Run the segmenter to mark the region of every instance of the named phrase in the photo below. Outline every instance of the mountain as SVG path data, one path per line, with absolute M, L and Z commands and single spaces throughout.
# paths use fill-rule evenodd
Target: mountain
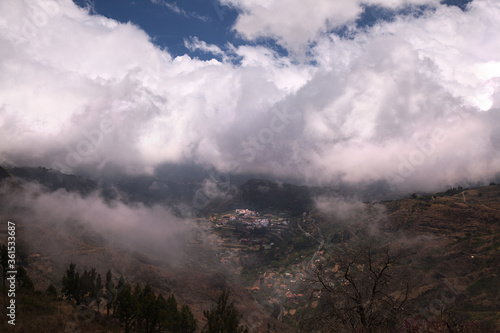
M 141 202 L 147 204 L 153 204 L 158 203 L 170 205 L 178 204 L 181 202 L 186 202 L 193 196 L 196 183 L 184 183 L 181 181 L 176 182 L 169 180 L 164 180 L 151 176 L 133 176 L 111 177 L 95 180 L 79 176 L 64 174 L 56 170 L 39 167 L 12 167 L 4 171 L 19 181 L 24 182 L 34 182 L 42 185 L 50 191 L 54 191 L 63 189 L 69 192 L 85 195 L 96 192 L 108 200 L 114 200 L 119 199 L 128 202 Z
M 150 283 L 155 291 L 167 295 L 173 292 L 180 303 L 189 305 L 199 322 L 203 324 L 203 312 L 213 306 L 222 290 L 229 288 L 236 306 L 242 313 L 244 321 L 256 331 L 265 331 L 270 326 L 281 332 L 301 331 L 320 300 L 303 297 L 299 302 L 295 295 L 313 295 L 312 291 L 289 276 L 307 276 L 311 263 L 321 262 L 334 270 L 333 254 L 340 249 L 355 249 L 371 246 L 376 253 L 377 248 L 407 249 L 405 263 L 416 281 L 407 307 L 416 313 L 421 309 L 434 319 L 433 306 L 445 304 L 442 308 L 462 320 L 483 322 L 492 325 L 500 323 L 500 277 L 500 186 L 494 184 L 470 189 L 457 188 L 433 194 L 413 195 L 401 199 L 374 203 L 364 203 L 330 188 L 302 186 L 252 178 L 238 186 L 220 187 L 203 212 L 207 218 L 180 219 L 159 208 L 172 203 L 190 203 L 197 190 L 207 190 L 202 181 L 175 182 L 150 176 L 130 177 L 101 183 L 72 175 L 59 175 L 54 171 L 42 168 L 0 168 L 0 185 L 18 182 L 16 189 L 0 186 L 0 219 L 16 222 L 18 264 L 26 268 L 37 289 L 45 291 L 50 283 L 61 289 L 61 277 L 70 261 L 83 269 L 95 268 L 103 275 L 109 268 L 115 277 L 122 275 L 133 283 Z M 262 228 L 248 230 L 248 224 L 220 223 L 230 219 L 236 208 L 245 208 L 260 212 L 259 218 L 288 220 L 288 224 L 267 230 Z M 182 225 L 190 226 L 188 234 L 174 233 L 174 238 L 163 237 L 147 219 L 155 219 L 175 230 Z M 66 303 L 57 303 L 56 310 L 67 314 L 64 320 L 77 316 Z M 39 198 L 38 204 L 48 202 L 46 210 L 22 204 L 26 199 Z M 67 205 L 75 204 L 82 215 L 62 215 Z M 140 222 L 135 228 L 127 229 L 129 214 L 137 214 Z M 45 320 L 56 328 L 61 319 L 50 311 Z M 275 289 L 282 289 L 284 284 L 292 297 L 275 298 Z M 46 190 L 30 192 L 30 180 L 44 185 Z M 82 326 L 83 331 L 105 330 L 94 321 L 91 326 Z M 105 196 L 106 206 L 90 194 L 94 191 Z M 107 230 L 100 227 L 123 221 L 124 225 Z M 69 191 L 68 201 L 64 191 L 53 197 L 49 192 L 61 189 Z M 0 231 L 1 240 L 7 239 L 6 227 Z M 183 245 L 175 246 L 168 242 L 176 242 Z
M 11 175 L 19 180 L 38 183 L 46 187 L 51 191 L 55 191 L 59 189 L 64 189 L 69 192 L 76 192 L 84 195 L 96 190 L 97 188 L 97 183 L 89 179 L 73 175 L 64 174 L 52 169 L 47 169 L 43 167 L 14 167 L 7 169 Z
M 8 169 L 3 169 L 6 175 L 10 175 L 22 182 L 35 182 L 41 184 L 50 191 L 55 191 L 60 189 L 85 195 L 94 192 L 98 193 L 108 200 L 121 200 L 127 202 L 141 202 L 149 205 L 160 204 L 172 207 L 183 204 L 192 206 L 197 193 L 201 194 L 206 201 L 206 206 L 199 212 L 202 213 L 246 207 L 257 210 L 264 210 L 284 211 L 296 215 L 314 208 L 314 198 L 318 196 L 330 196 L 338 193 L 333 189 L 325 187 L 303 186 L 285 183 L 281 183 L 265 179 L 251 179 L 245 180 L 247 176 L 234 177 L 228 176 L 229 184 L 222 184 L 215 182 L 215 193 L 208 193 L 205 187 L 205 181 L 214 179 L 212 174 L 199 168 L 184 170 L 172 166 L 161 169 L 156 176 L 141 175 L 137 176 L 127 176 L 107 177 L 97 181 L 78 176 L 63 174 L 58 171 L 41 167 L 15 167 Z
M 338 194 L 335 190 L 324 187 L 300 186 L 292 184 L 274 182 L 266 179 L 250 179 L 239 187 L 226 198 L 214 198 L 207 209 L 208 212 L 215 211 L 222 211 L 243 208 L 266 212 L 285 212 L 293 215 L 297 215 L 314 208 L 314 198 L 318 196 L 330 196 Z
M 4 168 L 0 166 L 0 181 L 6 178 L 12 177 L 12 176 L 7 169 Z

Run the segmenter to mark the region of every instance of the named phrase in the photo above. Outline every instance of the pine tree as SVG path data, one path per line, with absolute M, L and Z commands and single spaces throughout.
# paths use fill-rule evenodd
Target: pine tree
M 204 315 L 207 320 L 207 333 L 225 333 L 244 332 L 248 332 L 248 328 L 239 327 L 241 316 L 239 312 L 234 306 L 234 302 L 231 302 L 228 306 L 229 291 L 225 289 L 219 297 L 218 302 L 216 307 L 209 311 L 204 311 Z
M 113 306 L 116 296 L 116 292 L 114 284 L 112 280 L 112 274 L 110 270 L 106 273 L 106 288 L 105 292 L 106 304 L 107 315 L 109 318 L 109 314 L 110 310 Z
M 147 284 L 144 289 L 142 301 L 140 305 L 142 316 L 144 320 L 144 327 L 146 333 L 154 332 L 158 322 L 159 314 L 159 310 L 156 297 L 149 284 Z
M 101 300 L 101 298 L 103 294 L 102 287 L 103 289 L 102 279 L 100 274 L 97 274 L 96 280 L 92 294 L 93 299 L 96 301 L 97 309 L 98 313 Z
M 78 305 L 84 302 L 87 304 L 93 300 L 100 301 L 100 296 L 102 293 L 102 283 L 100 280 L 100 275 L 95 274 L 97 269 L 93 268 L 89 271 L 85 270 L 82 275 L 76 270 L 76 264 L 71 263 L 66 270 L 66 274 L 61 281 L 63 286 L 61 290 L 62 294 L 67 296 L 70 299 L 74 299 Z M 96 276 L 99 276 L 99 282 L 96 286 Z
M 91 299 L 94 299 L 93 295 L 95 290 L 95 286 L 96 272 L 94 268 L 93 267 L 90 271 L 84 270 L 84 273 L 81 275 L 79 283 L 80 287 L 82 301 L 86 301 L 84 302 L 88 304 Z
M 143 331 L 144 324 L 144 320 L 141 306 L 143 298 L 143 292 L 140 284 L 136 282 L 135 288 L 134 286 L 133 294 L 136 299 L 138 303 L 136 319 L 136 323 L 137 329 L 139 332 Z
M 118 293 L 119 293 L 124 290 L 127 284 L 123 276 L 121 275 L 118 281 L 118 283 L 117 287 Z
M 116 313 L 117 311 L 117 299 L 122 292 L 123 292 L 125 288 L 128 284 L 123 277 L 124 276 L 120 276 L 116 289 L 115 291 L 114 289 L 115 297 L 113 307 L 113 312 Z
M 167 312 L 167 302 L 161 293 L 157 298 L 157 306 L 159 310 L 159 319 L 158 317 L 159 325 L 159 331 L 163 331 L 167 330 L 169 316 Z
M 16 279 L 19 285 L 20 289 L 20 291 L 27 292 L 31 292 L 35 290 L 34 284 L 33 283 L 31 279 L 28 275 L 24 267 L 21 266 L 17 268 L 17 270 Z
M 46 294 L 50 297 L 55 299 L 58 296 L 56 287 L 52 284 L 50 284 L 46 291 Z
M 132 293 L 130 285 L 125 284 L 123 289 L 117 297 L 117 303 L 116 309 L 118 316 L 120 322 L 124 324 L 126 333 L 130 332 L 131 329 L 134 324 L 134 320 L 136 316 L 137 312 L 137 308 L 138 304 L 136 299 Z
M 166 326 L 168 331 L 176 332 L 178 331 L 179 311 L 178 313 L 177 303 L 174 295 L 172 293 L 169 298 L 167 300 L 165 306 L 166 316 Z
M 197 327 L 197 323 L 192 313 L 187 305 L 183 305 L 181 309 L 179 315 L 179 332 L 182 333 L 192 333 L 196 332 Z
M 142 288 L 140 284 L 138 283 L 137 282 L 134 288 L 134 292 L 133 290 L 135 296 L 139 303 L 142 302 L 143 294 Z
M 66 296 L 70 299 L 74 299 L 78 305 L 80 304 L 82 299 L 82 295 L 80 285 L 80 276 L 76 269 L 76 265 L 71 262 L 69 266 L 66 270 L 66 275 L 62 279 L 62 291 L 61 289 L 62 294 Z

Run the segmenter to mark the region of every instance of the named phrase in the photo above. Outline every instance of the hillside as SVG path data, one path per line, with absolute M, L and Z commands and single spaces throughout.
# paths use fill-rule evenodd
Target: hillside
M 277 183 L 266 179 L 246 178 L 247 176 L 228 176 L 229 184 L 215 184 L 216 194 L 208 193 L 204 186 L 205 179 L 212 179 L 213 174 L 199 169 L 191 170 L 181 170 L 171 167 L 160 170 L 156 176 L 128 176 L 106 177 L 97 181 L 79 176 L 64 174 L 58 171 L 41 167 L 36 168 L 24 167 L 14 167 L 7 169 L 2 169 L 6 176 L 11 176 L 19 182 L 35 182 L 44 186 L 50 191 L 55 191 L 60 189 L 85 195 L 96 192 L 108 200 L 119 200 L 129 203 L 144 203 L 149 205 L 160 204 L 170 206 L 176 206 L 180 204 L 193 206 L 193 200 L 199 191 L 203 200 L 203 206 L 200 212 L 205 214 L 213 212 L 244 207 L 261 210 L 285 211 L 296 215 L 314 208 L 314 196 L 333 195 L 338 192 L 328 187 L 299 186 L 287 183 Z
M 463 189 L 372 204 L 366 204 L 338 196 L 333 190 L 276 183 L 265 180 L 251 180 L 241 185 L 230 201 L 227 197 L 209 208 L 206 218 L 195 219 L 190 226 L 192 232 L 185 238 L 179 238 L 184 245 L 172 248 L 173 254 L 155 250 L 156 239 L 147 240 L 150 246 L 138 248 L 133 241 L 123 242 L 112 233 L 99 231 L 95 224 L 80 221 L 77 216 L 62 221 L 46 221 L 34 211 L 14 199 L 22 192 L 30 193 L 30 197 L 51 198 L 39 190 L 32 193 L 26 177 L 36 178 L 47 171 L 32 170 L 26 174 L 16 169 L 17 178 L 25 180 L 13 188 L 14 175 L 1 168 L 3 189 L 0 196 L 1 219 L 16 221 L 18 264 L 26 268 L 37 289 L 44 291 L 51 283 L 60 291 L 61 277 L 70 261 L 83 269 L 95 268 L 103 275 L 109 268 L 116 277 L 122 275 L 132 283 L 150 283 L 156 292 L 166 295 L 173 293 L 180 303 L 190 306 L 201 328 L 204 324 L 203 311 L 213 307 L 221 291 L 228 288 L 245 324 L 254 332 L 261 332 L 272 326 L 274 332 L 302 331 L 309 318 L 314 318 L 322 300 L 300 279 L 310 277 L 312 264 L 319 262 L 335 267 L 335 253 L 344 248 L 404 248 L 407 253 L 404 263 L 415 279 L 407 308 L 418 314 L 422 309 L 433 318 L 439 318 L 432 310 L 432 304 L 443 302 L 443 294 L 453 292 L 453 300 L 441 308 L 441 318 L 452 318 L 491 325 L 500 323 L 500 270 L 500 186 L 494 185 L 472 189 Z M 82 331 L 120 331 L 119 323 L 106 327 L 106 321 L 93 321 L 89 324 L 79 317 L 75 307 L 63 300 L 52 304 L 42 318 L 52 327 L 62 328 L 66 322 L 76 322 Z M 92 182 L 75 176 L 64 179 L 72 184 L 69 189 L 84 196 L 95 204 L 96 200 L 89 191 Z M 245 208 L 256 211 L 256 216 L 234 219 L 234 208 Z M 276 226 L 247 229 L 248 224 L 265 218 Z M 146 206 L 140 209 L 143 218 L 154 217 L 158 212 Z M 116 203 L 110 202 L 111 212 L 122 214 Z M 315 199 L 319 196 L 331 200 L 320 206 Z M 1 244 L 7 236 L 4 227 L 0 232 Z M 137 200 L 144 197 L 137 190 Z M 132 237 L 143 237 L 138 232 Z M 144 179 L 145 185 L 152 179 Z
M 421 250 L 418 257 L 422 266 L 430 293 L 434 283 L 445 278 L 452 279 L 461 286 L 462 298 L 456 309 L 465 313 L 476 319 L 489 318 L 499 322 L 500 316 L 500 186 L 488 186 L 479 188 L 463 190 L 453 195 L 443 195 L 443 193 L 411 199 L 405 199 L 387 203 L 388 217 L 387 229 L 403 233 L 409 237 L 425 237 L 429 240 L 419 242 Z

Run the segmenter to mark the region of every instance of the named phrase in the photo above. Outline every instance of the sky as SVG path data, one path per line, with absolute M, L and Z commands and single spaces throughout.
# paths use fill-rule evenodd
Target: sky
M 493 0 L 456 1 L 422 0 L 316 0 L 313 5 L 307 0 L 190 0 L 174 2 L 164 0 L 136 1 L 0 0 L 0 165 L 42 166 L 66 173 L 85 173 L 97 176 L 111 173 L 152 174 L 164 164 L 195 164 L 212 166 L 222 173 L 259 173 L 273 177 L 289 177 L 311 184 L 360 183 L 384 180 L 397 187 L 409 191 L 437 189 L 464 182 L 488 182 L 500 173 L 500 2 Z

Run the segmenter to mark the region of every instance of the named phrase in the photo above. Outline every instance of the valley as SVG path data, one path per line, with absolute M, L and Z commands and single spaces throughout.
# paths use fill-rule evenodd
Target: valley
M 466 189 L 452 189 L 442 193 L 412 195 L 398 200 L 363 203 L 348 197 L 325 196 L 326 190 L 306 190 L 321 195 L 309 196 L 302 187 L 304 200 L 294 195 L 281 196 L 285 188 L 271 185 L 263 189 L 237 191 L 239 198 L 230 210 L 225 203 L 218 212 L 211 205 L 203 215 L 177 221 L 183 225 L 171 240 L 169 232 L 163 241 L 155 236 L 146 240 L 147 246 L 138 247 L 136 241 L 124 241 L 117 238 L 119 231 L 105 228 L 86 219 L 73 218 L 62 221 L 46 220 L 37 215 L 36 207 L 23 207 L 19 199 L 30 191 L 28 182 L 5 171 L 2 183 L 2 219 L 17 220 L 19 240 L 19 266 L 25 267 L 37 290 L 45 291 L 51 284 L 61 291 L 61 277 L 70 261 L 85 269 L 94 268 L 103 275 L 109 269 L 116 278 L 122 276 L 131 283 L 150 284 L 156 293 L 175 296 L 179 304 L 189 306 L 198 324 L 198 330 L 203 330 L 205 324 L 204 312 L 213 307 L 222 290 L 231 290 L 230 298 L 242 315 L 242 324 L 252 332 L 322 331 L 341 320 L 328 312 L 340 305 L 334 302 L 360 286 L 364 291 L 373 281 L 369 274 L 380 273 L 380 290 L 368 304 L 378 317 L 397 320 L 402 333 L 418 327 L 439 327 L 445 323 L 465 332 L 477 330 L 490 331 L 500 322 L 500 270 L 500 186 L 496 185 Z M 32 326 L 47 321 L 60 328 L 72 324 L 79 331 L 115 332 L 121 329 L 117 318 L 108 322 L 93 302 L 86 307 L 98 319 L 88 322 L 69 301 L 62 298 L 38 319 L 33 319 Z M 41 187 L 29 195 L 39 199 L 48 198 L 55 193 L 70 193 L 65 189 L 52 192 Z M 399 308 L 396 314 L 385 312 L 383 304 L 389 300 Z M 156 206 L 136 206 L 141 217 Z M 109 208 L 113 214 L 121 212 L 111 200 Z M 35 314 L 24 304 L 21 308 L 30 316 Z M 275 199 L 263 202 L 261 194 Z M 312 207 L 306 211 L 299 212 L 297 207 Z M 0 232 L 1 240 L 6 238 L 6 229 Z M 377 270 L 389 262 L 387 271 Z M 136 238 L 145 237 L 137 229 Z M 252 181 L 262 186 L 262 179 Z

